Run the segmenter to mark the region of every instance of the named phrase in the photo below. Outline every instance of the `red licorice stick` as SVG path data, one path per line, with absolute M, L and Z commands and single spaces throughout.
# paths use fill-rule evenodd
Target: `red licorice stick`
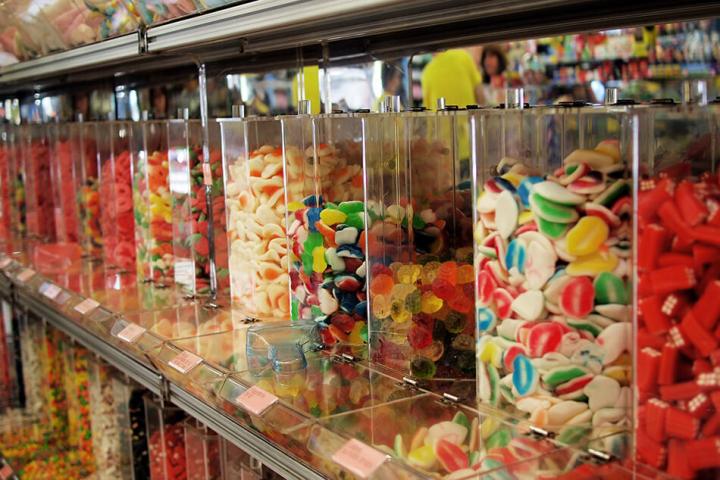
M 692 254 L 696 270 L 706 265 L 720 261 L 720 248 L 715 247 L 702 244 L 694 244 L 692 250 Z
M 660 442 L 666 440 L 665 419 L 669 406 L 667 403 L 655 398 L 649 400 L 645 408 L 645 429 L 649 437 L 654 440 Z
M 642 391 L 653 391 L 658 383 L 658 371 L 661 359 L 661 355 L 658 351 L 648 347 L 644 347 L 640 352 L 638 358 L 638 388 Z
M 701 431 L 701 434 L 706 437 L 712 436 L 717 434 L 720 430 L 720 412 L 715 412 L 704 424 Z
M 668 407 L 665 417 L 665 429 L 667 436 L 672 438 L 687 439 L 687 440 L 696 438 L 700 427 L 700 423 L 698 419 L 694 417 L 689 413 L 673 407 Z
M 639 217 L 650 220 L 654 218 L 660 206 L 672 199 L 673 183 L 668 179 L 664 179 L 656 182 L 654 181 L 643 182 L 641 186 L 642 190 L 638 198 L 638 211 Z
M 704 328 L 712 331 L 720 318 L 720 279 L 709 282 L 703 293 L 695 304 L 691 311 L 695 317 Z
M 696 377 L 704 373 L 711 373 L 713 370 L 713 366 L 707 361 L 701 358 L 694 360 L 692 367 L 692 374 Z
M 715 436 L 689 442 L 686 446 L 685 451 L 688 457 L 688 464 L 692 469 L 697 470 L 720 467 L 720 437 Z
M 708 208 L 696 197 L 693 184 L 687 181 L 682 181 L 675 190 L 675 202 L 685 221 L 692 226 L 696 226 L 705 220 L 709 214 Z
M 665 343 L 664 337 L 657 335 L 650 334 L 646 328 L 640 328 L 638 331 L 637 344 L 641 346 L 647 346 L 653 348 L 660 351 Z
M 717 340 L 713 336 L 696 318 L 692 311 L 689 311 L 683 318 L 680 327 L 686 337 L 698 350 L 702 356 L 709 356 L 718 346 Z
M 714 246 L 720 246 L 720 227 L 713 226 L 707 225 L 699 225 L 692 230 L 692 238 L 702 243 Z
M 644 230 L 640 236 L 640 245 L 643 247 L 638 249 L 637 260 L 638 267 L 641 271 L 654 269 L 662 251 L 665 250 L 670 241 L 670 236 L 667 230 L 662 226 L 658 224 L 650 224 Z
M 684 254 L 678 253 L 669 252 L 661 254 L 659 258 L 657 263 L 659 267 L 667 267 L 677 265 L 679 265 L 694 269 L 695 267 L 695 262 L 692 256 Z
M 685 314 L 688 307 L 688 303 L 687 296 L 681 293 L 673 293 L 664 298 L 661 309 L 663 314 L 669 317 L 679 317 Z
M 683 218 L 680 212 L 672 201 L 667 201 L 659 208 L 658 212 L 662 225 L 673 232 L 679 238 L 685 240 L 689 240 L 693 239 L 693 231 Z
M 667 452 L 664 446 L 660 442 L 653 440 L 644 430 L 639 430 L 637 437 L 637 448 L 639 457 L 652 467 L 659 468 L 665 463 Z
M 663 401 L 669 402 L 679 400 L 688 400 L 692 398 L 702 391 L 701 387 L 694 381 L 690 381 L 686 382 L 678 383 L 670 385 L 665 385 L 660 387 L 660 395 Z
M 641 298 L 638 303 L 639 310 L 641 314 L 646 327 L 651 334 L 658 334 L 666 332 L 671 326 L 670 318 L 662 312 L 662 302 L 659 296 L 654 295 L 646 298 Z
M 678 440 L 670 440 L 668 447 L 668 466 L 667 470 L 669 474 L 682 479 L 690 479 L 694 477 L 694 472 L 688 462 L 686 453 L 685 442 Z
M 673 385 L 676 380 L 678 360 L 678 347 L 670 343 L 666 343 L 662 349 L 658 370 L 658 376 L 657 381 L 658 385 Z
M 710 399 L 706 394 L 700 393 L 690 400 L 688 404 L 688 411 L 694 418 L 700 419 L 704 418 L 709 412 L 712 406 Z
M 674 266 L 662 268 L 651 271 L 648 275 L 650 278 L 654 292 L 658 295 L 663 295 L 686 289 L 693 288 L 697 282 L 693 269 L 686 267 L 677 265 Z

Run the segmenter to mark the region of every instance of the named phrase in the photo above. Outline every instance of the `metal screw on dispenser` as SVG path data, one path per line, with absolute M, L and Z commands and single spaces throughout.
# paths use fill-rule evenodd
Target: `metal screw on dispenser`
M 246 112 L 245 105 L 243 104 L 234 104 L 231 108 L 231 114 L 233 118 L 243 118 L 246 116 Z
M 178 108 L 177 113 L 177 118 L 180 119 L 185 120 L 189 120 L 189 108 Z
M 505 92 L 505 107 L 508 109 L 523 109 L 525 105 L 524 98 L 524 88 L 508 88 Z
M 148 121 L 149 119 L 149 111 L 145 110 L 143 110 L 141 114 L 141 117 L 142 121 Z
M 437 110 L 440 111 L 445 110 L 446 108 L 446 101 L 445 97 L 441 97 L 437 99 Z
M 300 100 L 298 103 L 298 114 L 301 115 L 307 115 L 311 114 L 312 109 L 312 105 L 310 100 L 304 99 L 306 100 Z
M 682 103 L 686 104 L 707 105 L 707 82 L 704 80 L 686 80 L 682 82 Z
M 605 94 L 604 105 L 608 106 L 617 104 L 619 99 L 619 88 L 615 87 L 609 87 L 605 89 Z

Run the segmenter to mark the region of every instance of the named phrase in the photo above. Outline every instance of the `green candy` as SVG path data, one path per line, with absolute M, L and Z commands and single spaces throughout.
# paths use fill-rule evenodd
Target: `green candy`
M 468 432 L 472 428 L 469 420 L 465 413 L 461 411 L 458 411 L 453 418 L 452 422 L 456 423 L 463 426 L 467 428 Z
M 364 202 L 360 201 L 346 201 L 340 203 L 337 208 L 344 213 L 349 215 L 355 213 L 363 212 L 365 207 Z
M 410 364 L 410 368 L 411 374 L 415 377 L 419 379 L 428 379 L 433 378 L 436 372 L 436 367 L 435 363 L 431 360 L 427 358 L 423 357 L 414 357 Z
M 551 222 L 544 219 L 536 215 L 536 221 L 539 231 L 546 236 L 553 239 L 560 239 L 565 234 L 568 229 L 568 224 Z
M 530 203 L 531 209 L 535 216 L 539 217 L 551 222 L 560 223 L 571 223 L 577 220 L 579 216 L 577 211 L 573 208 L 556 203 L 552 201 L 548 200 L 536 193 L 532 193 L 530 197 Z
M 505 428 L 501 428 L 494 432 L 486 441 L 485 446 L 487 449 L 498 448 L 506 447 L 512 439 L 512 435 L 509 429 Z
M 598 275 L 594 281 L 595 297 L 595 303 L 600 305 L 613 304 L 618 304 L 625 305 L 629 303 L 628 293 L 625 283 L 617 276 L 610 272 L 603 272 Z
M 404 459 L 406 455 L 405 450 L 403 439 L 401 434 L 397 434 L 395 437 L 393 447 L 394 456 L 399 459 Z
M 561 430 L 559 434 L 556 439 L 562 444 L 567 445 L 574 445 L 578 444 L 584 440 L 588 435 L 591 431 L 591 427 L 576 425 L 567 426 Z
M 607 208 L 611 208 L 615 203 L 619 199 L 623 196 L 630 194 L 631 188 L 627 181 L 620 179 L 611 185 L 599 196 L 594 201 L 594 202 L 602 205 Z
M 542 377 L 544 383 L 553 388 L 559 385 L 567 382 L 573 379 L 587 374 L 589 370 L 575 366 L 560 366 L 552 369 Z
M 596 337 L 601 333 L 603 329 L 597 325 L 589 321 L 569 318 L 568 317 L 567 322 L 568 326 L 572 327 L 578 330 L 586 331 Z
M 347 218 L 344 223 L 349 226 L 357 228 L 359 232 L 364 229 L 364 212 L 356 212 L 348 214 Z
M 491 393 L 489 401 L 491 406 L 498 406 L 500 398 L 499 388 L 500 384 L 500 377 L 497 368 L 492 364 L 488 364 L 487 367 L 489 380 L 491 388 Z

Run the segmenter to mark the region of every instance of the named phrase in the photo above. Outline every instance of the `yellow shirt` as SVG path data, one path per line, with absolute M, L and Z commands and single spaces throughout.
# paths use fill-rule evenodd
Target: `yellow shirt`
M 438 98 L 444 97 L 447 105 L 456 105 L 460 107 L 477 103 L 475 92 L 476 87 L 482 80 L 479 70 L 469 53 L 462 49 L 451 49 L 434 56 L 422 72 L 421 80 L 424 106 L 432 110 L 436 110 Z
M 311 114 L 319 114 L 322 108 L 320 91 L 319 68 L 318 66 L 308 66 L 303 69 L 304 75 L 305 99 L 311 101 Z M 298 96 L 299 84 L 297 75 L 294 76 L 292 90 L 292 98 L 293 105 L 296 109 L 298 105 Z

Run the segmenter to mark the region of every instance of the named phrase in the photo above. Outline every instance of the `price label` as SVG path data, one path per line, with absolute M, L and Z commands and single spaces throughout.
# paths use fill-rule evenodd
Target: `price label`
M 95 299 L 87 298 L 82 301 L 73 307 L 75 311 L 76 311 L 82 315 L 85 315 L 95 309 L 99 306 L 99 302 L 95 301 Z
M 33 270 L 28 268 L 24 268 L 16 277 L 19 281 L 24 283 L 31 279 L 35 274 L 36 272 Z
M 116 336 L 127 343 L 134 343 L 146 330 L 146 329 L 134 323 L 130 323 L 122 329 Z
M 50 283 L 44 283 L 40 290 L 41 290 L 42 294 L 49 299 L 54 300 L 58 296 L 61 291 L 60 287 L 54 284 Z
M 241 406 L 246 410 L 255 415 L 259 416 L 271 406 L 278 401 L 278 397 L 256 386 L 253 386 L 241 394 L 236 399 L 236 403 Z
M 203 174 L 203 184 L 207 186 L 211 186 L 213 182 L 212 175 L 211 165 L 208 163 L 203 163 L 203 168 L 202 166 Z
M 368 478 L 378 469 L 387 458 L 387 455 L 355 439 L 352 439 L 347 442 L 332 456 L 332 460 L 344 468 L 361 478 Z
M 169 365 L 181 373 L 186 374 L 195 367 L 202 362 L 202 358 L 188 351 L 183 351 L 170 361 Z
M 11 258 L 7 256 L 1 259 L 0 260 L 0 268 L 3 269 L 10 265 L 12 261 L 12 259 Z
M 14 473 L 12 468 L 11 468 L 9 464 L 5 464 L 1 469 L 0 467 L 0 479 L 5 480 L 6 480 L 12 477 Z

